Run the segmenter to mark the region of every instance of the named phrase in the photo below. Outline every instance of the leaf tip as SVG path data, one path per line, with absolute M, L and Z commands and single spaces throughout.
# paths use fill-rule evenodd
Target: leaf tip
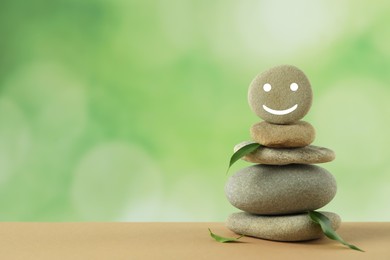
M 337 241 L 351 249 L 356 250 L 362 252 L 366 252 L 354 245 L 348 243 L 338 235 L 334 229 L 333 229 L 330 221 L 327 216 L 317 211 L 309 211 L 309 216 L 312 221 L 320 226 L 324 234 L 330 239 Z
M 213 233 L 209 227 L 208 229 L 210 233 L 210 236 L 216 241 L 222 243 L 223 243 L 240 242 L 242 242 L 237 240 L 244 236 L 245 235 L 241 235 L 241 236 L 237 238 L 233 238 L 223 237 Z
M 231 166 L 237 161 L 243 157 L 253 152 L 258 148 L 262 145 L 261 144 L 252 142 L 245 145 L 240 148 L 235 152 L 233 154 L 230 159 L 228 168 L 226 174 L 227 174 Z

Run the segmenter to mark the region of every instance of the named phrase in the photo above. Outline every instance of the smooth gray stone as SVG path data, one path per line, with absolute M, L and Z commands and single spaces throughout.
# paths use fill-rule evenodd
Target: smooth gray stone
M 304 121 L 298 121 L 294 123 L 283 125 L 273 124 L 263 121 L 253 125 L 250 129 L 251 136 L 254 141 L 267 147 L 282 148 L 290 148 L 303 147 L 309 145 L 314 141 L 315 137 L 315 130 L 313 126 L 309 123 Z
M 313 222 L 307 213 L 295 215 L 275 216 L 259 216 L 243 212 L 234 213 L 228 217 L 226 225 L 230 230 L 238 234 L 270 240 L 281 241 L 303 241 L 317 239 L 322 237 L 323 233 L 319 225 Z M 337 214 L 329 212 L 320 212 L 328 217 L 332 224 L 334 230 L 338 229 L 341 223 L 341 219 Z
M 242 169 L 230 177 L 227 182 L 225 188 L 225 193 L 228 200 L 233 206 L 244 211 L 255 214 L 270 215 L 275 215 L 299 213 L 320 208 L 329 203 L 334 197 L 337 190 L 337 186 L 335 178 L 325 169 L 314 165 L 294 165 L 278 166 L 264 165 L 258 164 Z
M 243 157 L 242 159 L 249 162 L 256 163 L 272 165 L 302 164 L 313 164 L 329 162 L 335 160 L 335 153 L 331 150 L 327 148 L 311 145 L 306 146 L 298 148 L 273 148 L 261 146 L 253 152 Z M 251 141 L 245 141 L 238 144 L 234 148 L 234 152 L 235 152 L 242 147 L 250 143 L 256 143 Z
M 250 84 L 248 92 L 248 101 L 251 108 L 255 114 L 267 122 L 277 124 L 289 124 L 297 121 L 304 117 L 308 112 L 312 104 L 313 95 L 310 82 L 304 73 L 296 67 L 289 65 L 281 65 L 270 69 L 256 76 Z M 292 89 L 292 84 L 296 85 L 298 89 Z M 265 85 L 268 85 L 269 89 L 265 89 Z

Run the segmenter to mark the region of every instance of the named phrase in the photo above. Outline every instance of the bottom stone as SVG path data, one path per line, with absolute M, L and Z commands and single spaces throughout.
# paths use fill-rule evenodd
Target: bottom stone
M 226 225 L 230 230 L 238 234 L 270 240 L 281 241 L 301 241 L 317 239 L 323 236 L 323 233 L 319 225 L 313 222 L 307 213 L 279 216 L 271 216 L 255 215 L 244 212 L 240 212 L 238 213 L 234 213 L 228 217 Z M 320 212 L 328 217 L 332 224 L 333 229 L 335 230 L 340 226 L 341 220 L 337 214 L 329 212 Z

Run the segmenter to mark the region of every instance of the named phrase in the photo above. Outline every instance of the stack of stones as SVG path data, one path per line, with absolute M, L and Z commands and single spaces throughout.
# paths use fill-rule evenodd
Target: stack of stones
M 309 111 L 312 101 L 312 92 L 309 80 L 302 71 L 293 66 L 283 65 L 271 69 L 257 76 L 252 82 L 249 88 L 248 98 L 250 106 L 257 115 L 264 120 L 252 126 L 250 131 L 253 141 L 246 141 L 235 146 L 235 151 L 250 143 L 262 144 L 255 151 L 242 158 L 247 161 L 256 164 L 240 170 L 230 177 L 225 187 L 225 192 L 228 200 L 235 207 L 243 211 L 230 215 L 226 223 L 228 228 L 236 233 L 270 240 L 283 241 L 302 241 L 320 238 L 323 234 L 319 225 L 311 221 L 307 211 L 319 209 L 327 204 L 334 198 L 337 188 L 335 179 L 326 169 L 312 164 L 329 162 L 335 158 L 334 152 L 326 148 L 311 145 L 315 138 L 315 130 L 312 125 L 304 121 L 300 121 Z M 337 214 L 329 212 L 321 212 L 328 217 L 334 229 L 339 227 L 341 220 Z

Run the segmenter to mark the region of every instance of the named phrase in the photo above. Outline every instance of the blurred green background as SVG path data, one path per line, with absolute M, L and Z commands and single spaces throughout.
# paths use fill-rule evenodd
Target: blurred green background
M 334 174 L 338 182 L 338 192 L 335 198 L 325 209 L 338 212 L 345 221 L 390 221 L 390 166 L 389 162 L 390 100 L 390 1 L 309 1 L 225 1 L 184 0 L 180 1 L 93 1 L 89 0 L 47 1 L 1 0 L 0 5 L 0 221 L 223 221 L 234 209 L 225 198 L 223 190 L 226 179 L 225 170 L 234 145 L 249 138 L 249 127 L 259 120 L 247 105 L 247 87 L 257 73 L 278 64 L 293 64 L 304 70 L 311 81 L 314 92 L 313 107 L 305 119 L 317 129 L 315 144 L 336 150 L 336 160 L 323 166 Z M 232 168 L 231 173 L 250 164 L 240 161 Z

